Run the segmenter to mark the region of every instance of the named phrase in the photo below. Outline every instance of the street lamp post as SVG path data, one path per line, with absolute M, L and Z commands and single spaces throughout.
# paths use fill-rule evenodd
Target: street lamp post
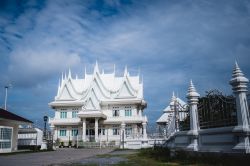
M 46 136 L 47 131 L 45 130 L 47 130 L 46 126 L 48 118 L 48 116 L 45 116 L 43 117 L 44 121 L 44 133 L 43 137 L 44 135 L 44 140 L 46 140 L 46 138 L 47 134 Z

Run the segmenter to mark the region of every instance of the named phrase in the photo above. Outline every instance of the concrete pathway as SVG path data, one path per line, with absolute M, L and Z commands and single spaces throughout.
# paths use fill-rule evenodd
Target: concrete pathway
M 56 165 L 73 163 L 76 161 L 80 161 L 89 158 L 93 157 L 100 154 L 105 154 L 109 153 L 113 151 L 113 149 L 82 149 L 66 148 L 64 149 L 59 149 L 55 151 L 46 152 L 30 153 L 17 154 L 13 155 L 3 156 L 0 155 L 0 166 L 39 166 Z

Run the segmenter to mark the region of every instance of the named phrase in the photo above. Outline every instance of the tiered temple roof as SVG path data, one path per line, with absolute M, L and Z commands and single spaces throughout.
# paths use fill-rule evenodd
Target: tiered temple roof
M 121 103 L 125 101 L 129 101 L 144 102 L 143 97 L 143 84 L 140 80 L 139 76 L 130 76 L 126 66 L 123 75 L 119 77 L 115 75 L 115 71 L 112 73 L 106 74 L 103 70 L 102 74 L 99 70 L 98 64 L 96 63 L 93 74 L 87 74 L 85 70 L 84 78 L 80 79 L 76 77 L 76 79 L 72 78 L 70 69 L 67 76 L 62 74 L 62 78 L 59 82 L 57 94 L 54 101 L 50 103 L 51 107 L 65 104 L 70 105 L 71 102 L 72 106 L 76 104 L 83 105 L 84 102 L 86 107 L 94 109 L 98 109 L 102 103 L 119 101 Z

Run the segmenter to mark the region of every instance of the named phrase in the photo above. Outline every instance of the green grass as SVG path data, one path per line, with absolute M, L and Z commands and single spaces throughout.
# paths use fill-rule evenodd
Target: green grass
M 122 161 L 117 164 L 114 164 L 114 166 L 176 166 L 183 165 L 204 166 L 228 166 L 241 165 L 239 166 L 249 165 L 250 161 L 250 155 L 238 154 L 233 154 L 235 155 L 230 154 L 216 153 L 203 153 L 191 152 L 179 151 L 171 152 L 168 148 L 156 147 L 154 148 L 150 148 L 137 150 L 137 153 L 129 154 L 107 154 L 97 155 L 96 157 L 102 158 L 106 158 L 119 157 L 127 159 L 126 161 Z M 70 164 L 70 166 L 98 166 L 98 163 L 81 164 L 76 163 Z

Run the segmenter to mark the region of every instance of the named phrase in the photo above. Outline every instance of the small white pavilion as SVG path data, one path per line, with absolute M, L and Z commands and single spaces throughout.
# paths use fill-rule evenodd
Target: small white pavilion
M 169 104 L 163 111 L 163 113 L 160 117 L 156 122 L 158 126 L 158 130 L 161 135 L 166 135 L 166 133 L 167 127 L 170 121 L 172 116 L 174 116 L 175 106 L 176 105 L 178 107 L 183 107 L 183 109 L 186 105 L 186 103 L 178 97 L 175 96 L 174 91 L 171 99 L 171 100 Z

